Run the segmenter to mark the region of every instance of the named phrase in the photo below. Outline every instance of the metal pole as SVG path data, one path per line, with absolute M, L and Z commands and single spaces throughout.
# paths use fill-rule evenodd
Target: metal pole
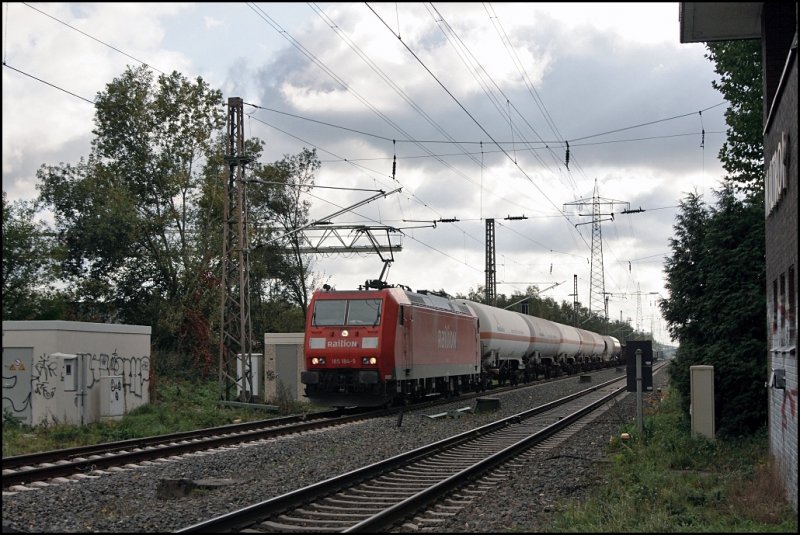
M 642 353 L 641 349 L 636 349 L 635 353 L 636 363 L 636 383 L 637 381 L 636 394 L 637 420 L 637 429 L 640 439 L 642 439 L 643 424 L 642 405 Z

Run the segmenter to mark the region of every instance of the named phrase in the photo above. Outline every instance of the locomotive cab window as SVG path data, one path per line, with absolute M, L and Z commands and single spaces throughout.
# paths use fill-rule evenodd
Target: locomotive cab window
M 358 300 L 350 300 L 347 315 L 347 325 L 378 325 L 380 321 L 380 312 L 382 299 L 360 299 Z
M 313 325 L 318 326 L 344 325 L 344 321 L 346 312 L 347 304 L 347 300 L 320 300 L 315 302 L 313 317 Z
M 355 299 L 351 300 L 319 300 L 315 302 L 313 317 L 313 325 L 318 326 L 368 325 L 375 326 L 380 324 L 382 299 Z

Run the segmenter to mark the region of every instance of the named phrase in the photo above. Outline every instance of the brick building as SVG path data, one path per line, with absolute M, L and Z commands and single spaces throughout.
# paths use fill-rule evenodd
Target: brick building
M 797 48 L 798 6 L 795 2 L 721 2 L 717 3 L 680 3 L 680 39 L 682 43 L 750 39 L 760 39 L 762 52 L 762 72 L 764 103 L 763 123 L 764 145 L 767 320 L 769 331 L 767 373 L 770 453 L 774 460 L 777 473 L 784 484 L 789 502 L 798 510 L 798 395 L 796 342 L 797 338 L 798 178 L 798 121 Z

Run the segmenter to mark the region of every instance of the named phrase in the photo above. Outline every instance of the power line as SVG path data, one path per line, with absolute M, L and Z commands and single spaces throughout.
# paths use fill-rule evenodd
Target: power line
M 622 131 L 641 127 L 668 121 L 689 116 L 718 107 L 728 103 L 723 101 L 723 102 L 717 104 L 698 111 L 688 113 L 671 117 L 638 124 L 613 130 L 582 137 L 574 139 L 570 141 L 580 141 L 582 140 L 605 135 Z
M 165 72 L 144 62 L 109 44 L 73 26 L 27 3 L 23 2 L 24 5 L 48 17 L 93 40 L 121 54 L 161 73 L 162 74 L 166 74 Z
M 404 46 L 412 55 L 443 89 L 475 123 L 504 153 L 517 167 L 525 176 L 558 211 L 558 207 L 553 202 L 530 177 L 498 143 L 480 123 L 447 88 L 414 52 L 401 40 Z M 394 34 L 392 30 L 380 16 L 367 3 L 367 6 L 384 25 Z M 587 246 L 589 245 L 580 233 L 578 234 Z M 569 221 L 566 215 L 562 213 L 564 219 Z
M 345 43 L 391 88 L 435 129 L 448 139 L 457 144 L 447 131 L 443 128 L 429 115 L 404 91 L 395 83 L 393 79 L 385 74 L 382 69 L 370 59 L 366 53 L 364 53 L 358 45 L 351 40 L 331 18 L 315 5 L 311 7 Z M 470 156 L 474 163 L 481 165 L 474 157 Z M 465 150 L 464 154 L 468 155 Z
M 86 102 L 92 105 L 96 104 L 95 102 L 90 100 L 83 97 L 56 85 L 43 80 L 13 67 L 9 65 L 4 61 L 3 66 L 13 70 L 19 73 L 59 90 Z
M 479 145 L 484 142 L 478 140 L 440 140 L 403 138 L 392 138 L 382 135 L 314 119 L 304 116 L 246 102 L 247 105 L 266 111 L 329 127 L 351 132 L 378 139 L 397 143 Z M 578 147 L 651 140 L 666 139 L 675 137 L 696 136 L 699 132 L 694 131 L 682 133 L 614 140 L 598 141 L 587 143 L 574 143 L 574 139 L 569 141 L 571 147 Z M 525 141 L 492 140 L 499 145 L 511 145 L 513 150 L 546 150 L 551 151 L 549 144 L 564 142 L 557 140 Z M 585 136 L 576 139 L 582 140 L 597 137 L 611 133 L 650 125 L 692 115 L 698 112 L 692 112 L 678 116 L 625 127 L 612 131 Z M 521 149 L 516 149 L 517 144 L 521 145 L 542 144 L 541 148 Z M 706 130 L 705 134 L 724 134 L 724 131 L 711 131 Z M 497 151 L 484 151 L 484 153 L 505 152 L 501 149 Z M 433 156 L 451 156 L 456 154 L 432 155 Z M 480 153 L 461 153 L 469 155 Z M 416 158 L 425 156 L 416 156 L 410 158 Z

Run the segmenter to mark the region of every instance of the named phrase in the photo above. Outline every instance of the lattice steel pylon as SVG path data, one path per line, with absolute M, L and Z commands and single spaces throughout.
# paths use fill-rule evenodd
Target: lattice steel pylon
M 596 179 L 591 202 L 587 198 L 563 205 L 584 206 L 591 204 L 592 208 L 592 222 L 591 262 L 590 267 L 589 312 L 596 312 L 607 320 L 607 309 L 605 303 L 604 268 L 603 263 L 602 235 L 601 221 L 614 221 L 613 204 L 627 205 L 625 210 L 629 209 L 629 202 L 600 198 Z M 612 211 L 608 213 L 601 213 L 601 205 L 611 205 Z M 587 223 L 577 223 L 575 227 Z M 584 217 L 590 214 L 577 214 Z M 603 216 L 611 216 L 603 220 Z
M 486 265 L 485 272 L 486 276 L 485 289 L 485 294 L 486 304 L 494 306 L 496 297 L 496 262 L 495 239 L 495 219 L 491 218 L 486 218 Z
M 249 243 L 246 212 L 246 191 L 244 177 L 244 166 L 252 160 L 244 154 L 243 115 L 243 99 L 231 96 L 228 101 L 229 112 L 228 121 L 228 152 L 224 159 L 229 168 L 223 212 L 224 216 L 221 289 L 221 325 L 219 371 L 220 400 L 229 401 L 237 397 L 240 401 L 251 402 L 253 395 L 253 368 L 251 360 L 253 344 L 250 312 L 249 263 Z
M 594 311 L 597 303 L 601 303 L 603 306 L 600 311 L 604 311 L 604 299 L 605 293 L 602 239 L 601 218 L 599 196 L 597 185 L 596 180 L 592 201 L 592 231 L 591 254 L 591 265 L 589 297 L 589 310 Z

